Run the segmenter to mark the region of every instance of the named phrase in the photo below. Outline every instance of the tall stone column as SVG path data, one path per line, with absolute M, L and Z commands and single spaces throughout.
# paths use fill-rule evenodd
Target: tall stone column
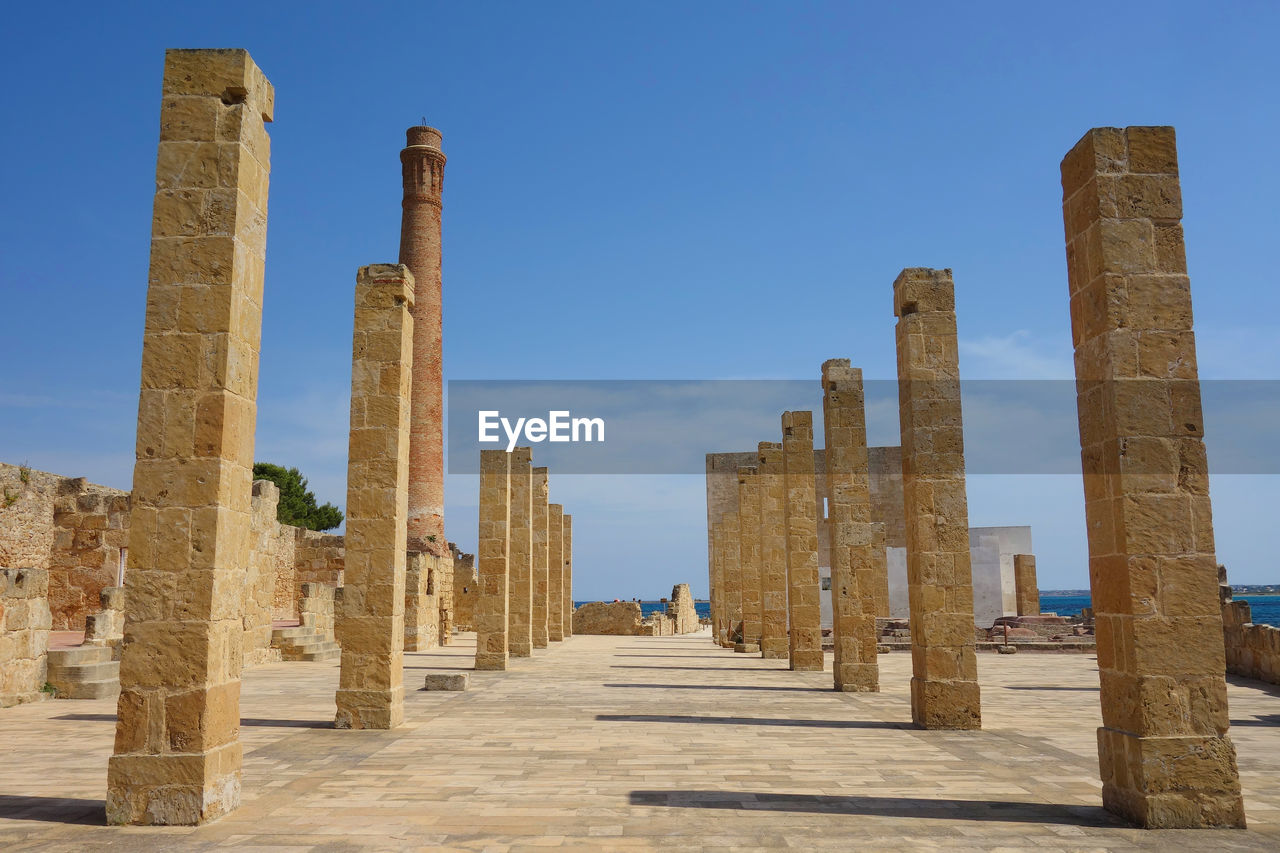
M 737 511 L 724 514 L 721 523 L 723 538 L 723 579 L 725 595 L 727 638 L 726 647 L 734 648 L 741 643 L 742 615 L 742 571 L 740 553 L 740 517 Z
M 342 615 L 335 623 L 336 637 L 342 648 L 335 727 L 346 729 L 389 729 L 403 723 L 403 668 L 410 407 L 413 348 L 413 277 L 404 265 L 372 265 L 359 269 L 356 286 Z
M 761 519 L 761 481 L 756 466 L 744 466 L 737 469 L 739 488 L 739 555 L 742 577 L 741 597 L 743 618 L 743 652 L 758 652 L 762 633 L 760 553 Z
M 728 645 L 728 620 L 725 612 L 724 595 L 724 534 L 721 522 L 717 521 L 712 524 L 711 535 L 711 556 L 712 586 L 711 597 L 713 640 L 722 647 Z
M 1223 630 L 1217 594 L 1216 560 L 1189 285 L 1181 224 L 1182 210 L 1174 129 L 1169 127 L 1094 128 L 1064 158 L 1061 169 L 1092 594 L 1096 624 L 1103 724 L 1098 733 L 1104 807 L 1148 828 L 1243 827 L 1245 822 L 1234 747 L 1229 737 Z
M 758 474 L 761 484 L 760 537 L 761 611 L 761 654 L 764 659 L 789 659 L 785 500 L 786 492 L 783 471 L 783 451 L 781 442 L 759 442 L 758 447 Z
M 129 561 L 115 747 L 108 769 L 107 818 L 110 824 L 200 824 L 234 810 L 240 803 L 239 694 L 244 628 L 242 595 L 249 558 L 252 476 L 269 168 L 269 139 L 264 124 L 272 119 L 273 88 L 245 50 L 169 50 L 165 57 L 128 555 Z
M 478 594 L 475 601 L 473 619 L 477 637 L 475 670 L 506 670 L 508 662 L 508 607 L 511 492 L 510 484 L 511 454 L 501 449 L 481 450 L 477 568 Z
M 812 412 L 795 411 L 782 414 L 783 447 L 784 505 L 788 591 L 790 669 L 797 671 L 823 671 L 824 665 L 821 637 L 820 586 L 818 560 L 816 486 L 813 447 Z
M 1014 554 L 1013 561 L 1016 605 L 1017 615 L 1040 615 L 1040 601 L 1036 571 L 1036 561 L 1034 556 L 1029 554 Z
M 549 560 L 548 602 L 549 606 L 548 633 L 549 640 L 558 642 L 564 640 L 564 615 L 563 608 L 557 605 L 563 598 L 563 521 L 564 517 L 563 506 L 559 504 L 549 504 L 548 526 Z
M 872 526 L 873 548 L 870 556 L 871 562 L 867 583 L 860 586 L 865 601 L 869 601 L 870 607 L 869 613 L 878 618 L 886 619 L 890 617 L 886 532 L 885 523 L 876 521 Z
M 549 579 L 548 503 L 549 491 L 549 475 L 547 467 L 534 467 L 533 471 L 533 574 L 534 578 L 533 593 L 533 618 L 532 635 L 534 648 L 548 648 L 548 637 L 549 601 L 548 597 Z
M 530 447 L 515 447 L 511 454 L 511 479 L 510 548 L 508 562 L 509 580 L 508 643 L 509 654 L 514 657 L 531 657 L 533 647 L 533 499 L 533 483 Z
M 841 691 L 879 691 L 877 637 L 872 575 L 877 568 L 875 532 L 872 520 L 862 370 L 851 367 L 847 359 L 825 361 L 822 370 L 829 548 L 831 562 L 834 659 L 834 688 Z M 882 546 L 880 563 L 885 559 Z
M 443 423 L 441 229 L 443 177 L 446 158 L 441 149 L 442 136 L 438 130 L 423 125 L 407 129 L 407 145 L 401 152 L 403 196 L 399 262 L 408 266 L 415 280 L 413 400 L 410 459 L 409 542 L 414 549 L 442 556 L 448 556 L 443 520 L 444 492 Z
M 573 562 L 572 549 L 572 516 L 564 513 L 563 518 L 562 543 L 563 562 L 562 585 L 564 612 L 562 623 L 562 633 L 564 638 L 572 637 L 572 619 L 574 611 L 572 587 L 572 566 Z
M 909 605 L 913 668 L 911 691 L 913 722 L 928 729 L 973 729 L 981 727 L 980 699 L 975 650 L 975 629 L 964 462 L 954 289 L 950 270 L 911 268 L 903 270 L 893 285 L 896 331 Z

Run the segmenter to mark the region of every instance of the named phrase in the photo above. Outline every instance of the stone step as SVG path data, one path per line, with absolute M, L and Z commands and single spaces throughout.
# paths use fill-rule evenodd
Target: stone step
M 327 661 L 340 659 L 341 655 L 341 649 L 335 644 L 330 644 L 334 647 L 317 651 L 304 653 L 300 659 L 304 661 Z
M 108 646 L 82 646 L 60 649 L 49 649 L 48 654 L 48 663 L 50 667 L 64 667 L 112 661 L 112 649 Z
M 295 626 L 291 627 L 273 629 L 272 634 L 273 642 L 278 639 L 291 639 L 312 636 L 322 632 L 317 627 L 300 626 Z
M 118 681 L 120 661 L 107 661 L 67 666 L 58 666 L 51 663 L 48 668 L 48 682 L 61 689 L 62 683 L 103 681 L 112 680 Z
M 120 692 L 120 685 L 118 679 L 109 680 L 72 682 L 66 684 L 66 689 L 60 686 L 56 695 L 57 699 L 108 699 L 117 697 Z

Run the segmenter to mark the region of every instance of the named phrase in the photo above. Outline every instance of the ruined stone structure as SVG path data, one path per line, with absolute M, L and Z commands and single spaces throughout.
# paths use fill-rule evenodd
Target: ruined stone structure
M 739 559 L 742 582 L 741 595 L 743 646 L 759 646 L 762 634 L 761 593 L 761 494 L 762 484 L 756 466 L 746 466 L 738 469 L 739 492 Z
M 475 665 L 476 670 L 506 670 L 508 662 L 508 574 L 510 499 L 510 454 L 503 450 L 481 450 L 479 497 L 478 550 L 478 594 L 475 601 L 473 619 L 477 647 Z
M 450 644 L 453 625 L 453 576 L 454 560 L 452 554 L 442 557 L 422 552 L 409 551 L 407 555 L 404 642 L 404 651 L 421 651 Z
M 1253 623 L 1249 601 L 1233 601 L 1231 587 L 1225 583 L 1225 569 L 1220 567 L 1221 584 L 1220 589 L 1224 630 L 1226 669 L 1228 673 L 1280 685 L 1280 628 L 1269 625 Z
M 335 728 L 390 729 L 403 723 L 403 667 L 406 572 L 407 514 L 413 332 L 414 279 L 407 266 L 383 264 L 360 268 L 356 286 L 346 524 L 346 543 L 343 604 L 336 626 L 337 639 L 342 648 Z
M 281 547 L 282 527 L 276 521 L 280 490 L 272 481 L 258 480 L 252 482 L 250 531 L 253 538 L 250 548 L 242 609 L 245 634 L 243 641 L 243 666 L 251 666 L 280 659 L 279 652 L 271 647 L 272 623 L 277 597 L 277 557 Z
M 20 569 L 0 568 L 0 708 L 43 699 L 46 695 L 41 691 L 46 681 L 48 637 L 52 619 L 47 597 L 48 574 L 46 569 Z
M 548 504 L 548 556 L 549 572 L 548 595 L 548 639 L 557 643 L 565 638 L 565 613 L 563 607 L 558 605 L 563 601 L 564 593 L 563 581 L 564 549 L 564 517 L 563 506 L 559 504 Z
M 409 512 L 409 541 L 413 549 L 447 557 L 443 512 L 444 504 L 442 326 L 441 226 L 443 177 L 446 158 L 441 149 L 442 136 L 439 131 L 422 125 L 407 129 L 407 145 L 401 152 L 403 196 L 399 261 L 410 269 L 415 284 L 414 307 L 413 377 Z
M 884 564 L 884 547 L 878 549 L 872 521 L 862 374 L 860 369 L 852 368 L 847 359 L 825 361 L 822 372 L 827 497 L 834 655 L 833 674 L 836 691 L 879 691 L 876 618 L 877 607 L 872 576 Z
M 797 671 L 820 671 L 824 669 L 820 620 L 817 525 L 818 515 L 816 500 L 813 453 L 812 413 L 803 411 L 784 412 L 781 421 L 783 437 L 783 471 L 785 494 L 784 507 L 788 588 L 789 640 L 790 669 Z
M 1244 826 L 1245 820 L 1226 701 L 1224 645 L 1189 285 L 1181 224 L 1182 210 L 1174 130 L 1168 126 L 1090 129 L 1063 160 L 1061 168 L 1082 461 L 1103 720 L 1098 740 L 1104 807 L 1145 827 Z
M 457 631 L 475 631 L 474 616 L 479 593 L 479 579 L 475 563 L 476 558 L 474 554 L 466 554 L 456 553 L 454 557 L 453 580 L 453 625 Z
M 508 563 L 509 582 L 508 625 L 508 652 L 513 657 L 529 657 L 533 653 L 533 544 L 532 505 L 533 483 L 531 464 L 532 451 L 530 447 L 517 447 L 511 452 L 510 497 L 510 541 Z
M 562 566 L 561 585 L 563 605 L 562 626 L 563 639 L 573 635 L 572 618 L 574 610 L 572 590 L 572 567 L 573 563 L 572 550 L 573 536 L 572 529 L 572 516 L 566 513 L 562 517 Z
M 790 654 L 788 636 L 786 530 L 785 508 L 786 492 L 783 474 L 782 443 L 761 441 L 758 446 L 758 475 L 760 479 L 760 521 L 761 635 L 760 646 L 762 659 L 788 659 Z
M 239 594 L 249 559 L 250 508 L 270 148 L 265 126 L 273 114 L 273 88 L 243 49 L 166 52 L 132 502 L 125 637 L 121 655 L 117 737 L 108 772 L 107 818 L 110 823 L 197 824 L 234 810 L 240 800 L 241 752 L 238 738 L 243 599 Z
M 632 601 L 620 602 L 588 602 L 576 608 L 572 615 L 574 633 L 588 635 L 621 635 L 625 636 L 652 635 L 652 628 L 644 623 L 640 603 Z
M 547 648 L 549 644 L 549 536 L 549 476 L 547 467 L 536 467 L 532 469 L 533 483 L 533 506 L 532 513 L 533 535 L 533 588 L 532 635 L 534 648 Z
M 84 645 L 91 646 L 105 646 L 111 648 L 113 659 L 119 660 L 119 648 L 123 641 L 124 627 L 124 589 L 120 587 L 104 587 L 100 594 L 100 609 L 86 618 Z
M 696 633 L 701 627 L 697 616 L 695 603 L 688 583 L 674 585 L 671 597 L 667 607 L 667 615 L 674 624 L 674 634 Z
M 743 644 L 742 633 L 742 565 L 740 555 L 741 538 L 740 525 L 740 518 L 737 512 L 727 513 L 722 522 L 722 581 L 726 608 L 727 628 L 727 646 L 745 652 L 745 648 L 739 649 Z
M 722 647 L 728 643 L 728 620 L 726 612 L 724 578 L 723 532 L 721 522 L 717 520 L 711 524 L 709 530 L 710 583 L 712 634 L 714 641 Z
M 893 284 L 899 386 L 908 580 L 913 664 L 911 689 L 913 722 L 924 728 L 969 729 L 981 726 L 979 685 L 977 679 L 967 503 L 965 484 L 954 287 L 950 270 L 905 268 Z
M 1013 564 L 1015 577 L 1016 603 L 1017 616 L 1032 616 L 1040 614 L 1040 601 L 1038 585 L 1036 574 L 1036 563 L 1034 555 L 1028 554 L 1016 554 L 1013 558 Z

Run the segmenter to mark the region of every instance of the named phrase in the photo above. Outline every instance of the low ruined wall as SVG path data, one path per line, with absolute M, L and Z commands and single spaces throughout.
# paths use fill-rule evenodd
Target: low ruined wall
M 1244 601 L 1225 601 L 1223 607 L 1223 617 L 1227 672 L 1275 684 L 1280 684 L 1280 628 L 1252 623 L 1250 604 Z
M 442 557 L 427 553 L 409 552 L 406 568 L 406 597 L 404 639 L 406 651 L 421 651 L 448 644 L 453 622 L 453 555 Z
M 295 576 L 297 587 L 304 583 L 321 583 L 336 587 L 342 586 L 345 563 L 345 536 L 312 531 L 300 528 L 293 528 L 295 540 Z
M 475 631 L 474 615 L 479 589 L 479 584 L 474 555 L 468 554 L 458 554 L 455 558 L 453 581 L 453 613 L 454 627 L 460 631 Z
M 577 607 L 573 614 L 573 634 L 616 635 L 650 635 L 654 633 L 654 629 L 642 620 L 640 603 L 633 602 L 590 602 Z
M 47 653 L 51 616 L 47 598 L 48 586 L 48 570 L 33 568 L 17 569 L 1 568 L 0 573 L 0 708 L 44 698 L 42 690 L 47 676 Z
M 667 606 L 667 615 L 673 623 L 672 629 L 674 634 L 682 634 L 696 632 L 701 629 L 690 587 L 686 582 L 673 587 L 672 596 Z
M 245 667 L 280 660 L 279 650 L 271 647 L 272 621 L 277 595 L 277 557 L 285 526 L 277 522 L 277 509 L 280 495 L 278 485 L 266 480 L 255 480 L 252 485 L 250 538 L 250 557 L 245 580 L 242 618 L 244 627 L 243 648 L 243 663 Z

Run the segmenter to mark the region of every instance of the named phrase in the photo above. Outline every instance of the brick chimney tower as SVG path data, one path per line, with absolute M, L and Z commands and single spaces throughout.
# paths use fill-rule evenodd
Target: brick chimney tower
M 415 280 L 411 417 L 410 430 L 408 505 L 408 548 L 440 555 L 448 554 L 443 519 L 444 494 L 442 340 L 441 220 L 443 175 L 446 158 L 441 149 L 442 135 L 438 130 L 424 125 L 407 129 L 407 145 L 401 152 L 403 191 L 401 241 L 398 261 L 410 268 Z

